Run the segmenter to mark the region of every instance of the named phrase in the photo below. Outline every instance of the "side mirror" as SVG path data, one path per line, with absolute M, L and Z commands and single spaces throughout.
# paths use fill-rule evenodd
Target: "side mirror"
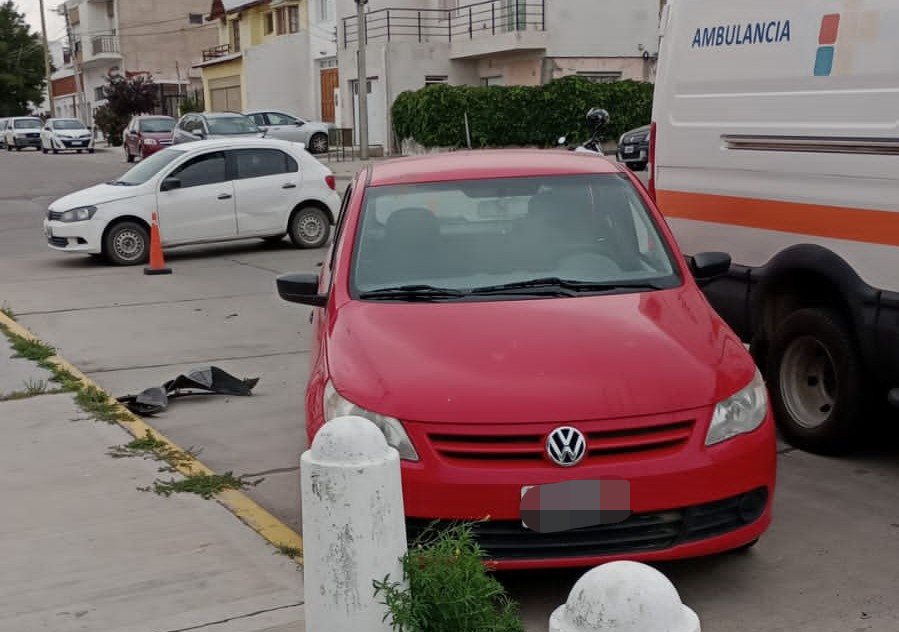
M 314 273 L 290 273 L 278 277 L 276 281 L 277 288 L 280 298 L 288 302 L 319 307 L 324 307 L 327 302 L 327 295 L 318 294 L 319 276 Z
M 181 188 L 182 184 L 181 179 L 174 177 L 165 178 L 161 184 L 160 191 L 168 191 L 177 189 Z
M 708 281 L 727 273 L 731 266 L 731 256 L 723 252 L 702 252 L 693 256 L 690 265 L 691 271 L 697 280 Z
M 562 146 L 566 144 L 567 142 L 567 138 L 566 136 L 562 136 L 558 138 L 558 145 Z

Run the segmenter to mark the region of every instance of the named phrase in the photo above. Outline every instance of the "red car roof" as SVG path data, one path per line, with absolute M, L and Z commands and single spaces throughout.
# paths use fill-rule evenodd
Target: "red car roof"
M 539 176 L 604 174 L 620 173 L 622 169 L 620 165 L 596 155 L 559 150 L 519 149 L 497 149 L 493 150 L 470 150 L 439 153 L 391 159 L 372 163 L 370 186 L 379 186 L 472 179 Z

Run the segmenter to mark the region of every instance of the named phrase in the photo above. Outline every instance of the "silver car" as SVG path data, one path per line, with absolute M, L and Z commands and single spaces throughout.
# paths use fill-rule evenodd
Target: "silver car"
M 178 144 L 209 139 L 240 137 L 262 137 L 266 135 L 264 131 L 258 128 L 251 118 L 237 112 L 205 112 L 203 113 L 189 113 L 182 116 L 175 126 L 173 132 L 172 144 Z
M 267 110 L 244 113 L 253 120 L 259 128 L 266 131 L 266 137 L 304 143 L 309 152 L 315 154 L 327 153 L 329 148 L 329 132 L 330 126 L 326 123 L 309 121 L 280 111 Z

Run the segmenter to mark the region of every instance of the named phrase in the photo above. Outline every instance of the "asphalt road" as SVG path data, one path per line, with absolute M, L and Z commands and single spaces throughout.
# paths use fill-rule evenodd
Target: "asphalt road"
M 63 255 L 47 249 L 40 225 L 47 205 L 56 197 L 121 174 L 128 166 L 119 150 L 100 151 L 94 155 L 50 155 L 0 152 L 0 303 L 13 309 L 20 321 L 116 396 L 160 384 L 185 370 L 214 364 L 241 377 L 261 377 L 253 397 L 180 400 L 151 423 L 185 448 L 201 448 L 200 459 L 218 472 L 265 475 L 265 480 L 248 494 L 292 527 L 300 529 L 299 457 L 305 446 L 302 408 L 310 341 L 307 309 L 287 304 L 278 299 L 273 282 L 280 272 L 315 270 L 324 251 L 295 251 L 287 241 L 275 247 L 253 240 L 224 246 L 180 249 L 165 254 L 173 276 L 144 276 L 140 268 L 110 268 L 84 257 Z M 678 588 L 685 602 L 700 614 L 704 632 L 827 632 L 896 631 L 899 627 L 899 603 L 894 599 L 899 573 L 899 441 L 879 441 L 862 456 L 829 460 L 782 447 L 774 524 L 755 549 L 744 555 L 728 555 L 661 566 Z M 509 573 L 501 577 L 521 604 L 530 630 L 544 632 L 550 611 L 562 602 L 582 571 Z

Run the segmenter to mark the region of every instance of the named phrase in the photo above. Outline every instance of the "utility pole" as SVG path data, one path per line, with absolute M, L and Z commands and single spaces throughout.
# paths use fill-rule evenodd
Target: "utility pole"
M 42 30 L 42 35 L 44 50 L 45 71 L 49 106 L 50 118 L 55 118 L 55 108 L 52 84 L 52 71 L 51 58 L 47 33 L 44 4 L 44 0 L 39 0 L 39 5 Z
M 355 0 L 357 5 L 357 31 L 358 35 L 357 76 L 359 111 L 359 126 L 360 160 L 367 160 L 369 147 L 368 138 L 368 114 L 367 99 L 368 89 L 366 62 L 367 26 L 365 22 L 365 11 L 364 6 L 369 0 Z
M 83 124 L 88 125 L 85 109 L 84 88 L 83 77 L 80 64 L 78 60 L 78 53 L 76 50 L 75 39 L 68 10 L 64 3 L 58 7 L 58 13 L 64 15 L 71 59 L 73 64 L 75 74 L 77 99 L 76 102 L 76 116 Z

